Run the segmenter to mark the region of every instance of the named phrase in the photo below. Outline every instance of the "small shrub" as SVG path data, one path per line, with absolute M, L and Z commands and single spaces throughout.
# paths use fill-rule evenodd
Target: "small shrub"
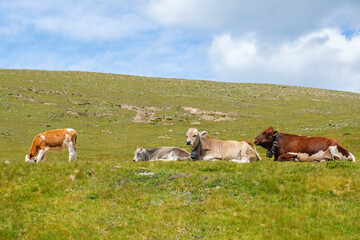
M 88 195 L 88 198 L 92 200 L 94 200 L 98 198 L 98 195 L 94 193 L 92 193 Z

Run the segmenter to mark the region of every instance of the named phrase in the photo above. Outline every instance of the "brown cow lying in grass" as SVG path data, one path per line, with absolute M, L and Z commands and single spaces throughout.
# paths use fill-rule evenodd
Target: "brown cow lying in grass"
M 200 133 L 196 128 L 190 128 L 186 135 L 186 144 L 191 146 L 192 151 L 191 154 L 191 158 L 195 160 L 203 160 L 207 161 L 218 160 L 226 160 L 234 162 L 243 163 L 247 163 L 262 160 L 257 152 L 255 147 L 252 142 L 248 141 L 224 141 L 211 138 L 207 136 L 208 132 L 204 131 Z
M 69 128 L 67 129 L 60 129 L 48 131 L 37 135 L 33 140 L 32 145 L 30 149 L 30 153 L 25 156 L 25 162 L 33 162 L 37 163 L 45 160 L 47 153 L 53 151 L 61 151 L 68 147 L 69 155 L 69 163 L 72 159 L 77 161 L 76 144 L 77 134 L 75 130 Z
M 148 149 L 140 147 L 138 147 L 135 152 L 135 155 L 133 161 L 169 161 L 186 160 L 190 160 L 190 153 L 185 150 L 186 149 L 175 147 L 160 147 L 152 149 Z
M 267 156 L 271 158 L 275 154 L 275 161 L 295 161 L 306 162 L 336 160 L 347 160 L 355 162 L 355 157 L 336 140 L 322 137 L 308 137 L 282 133 L 274 130 L 273 127 L 269 127 L 259 134 L 253 141 L 257 145 L 259 145 L 268 150 Z

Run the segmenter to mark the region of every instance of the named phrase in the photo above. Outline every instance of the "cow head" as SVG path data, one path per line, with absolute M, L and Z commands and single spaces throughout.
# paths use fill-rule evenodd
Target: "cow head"
M 206 131 L 199 132 L 196 128 L 190 128 L 187 133 L 186 136 L 186 145 L 191 145 L 192 147 L 192 149 L 194 149 L 198 146 L 200 141 L 200 137 L 204 137 L 207 136 L 208 132 Z
M 275 139 L 275 134 L 276 136 L 277 131 L 273 129 L 274 128 L 270 126 L 259 134 L 253 141 L 255 145 L 259 145 L 264 148 L 266 149 L 270 149 L 271 148 L 273 143 Z
M 25 156 L 25 162 L 32 163 L 36 163 L 37 161 L 37 160 L 33 153 L 29 153 L 31 154 Z
M 146 150 L 144 148 L 140 147 L 138 147 L 135 152 L 134 155 L 135 155 L 133 161 L 146 161 Z

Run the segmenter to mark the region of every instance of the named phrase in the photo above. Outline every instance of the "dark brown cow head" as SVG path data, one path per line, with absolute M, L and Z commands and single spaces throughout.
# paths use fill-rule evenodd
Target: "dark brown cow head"
M 263 131 L 253 140 L 254 144 L 259 145 L 264 148 L 266 149 L 270 149 L 272 147 L 272 143 L 274 142 L 277 131 L 274 130 L 272 126 L 269 127 Z

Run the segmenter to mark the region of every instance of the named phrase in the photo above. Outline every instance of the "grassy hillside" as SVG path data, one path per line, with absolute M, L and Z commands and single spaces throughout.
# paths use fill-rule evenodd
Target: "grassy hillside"
M 250 140 L 270 125 L 282 132 L 311 136 L 320 136 L 336 138 L 360 160 L 360 94 L 308 88 L 259 84 L 241 84 L 154 78 L 81 72 L 60 72 L 17 70 L 0 70 L 0 185 L 0 238 L 14 239 L 225 239 L 358 239 L 360 232 L 358 221 L 360 214 L 360 170 L 358 164 L 320 163 L 279 163 L 265 158 L 265 150 L 257 148 L 264 161 L 252 164 L 240 164 L 224 162 L 177 162 L 135 163 L 131 161 L 136 147 L 178 146 L 185 148 L 185 135 L 189 127 L 196 127 L 219 139 Z M 78 163 L 67 163 L 67 152 L 49 153 L 45 162 L 40 164 L 25 164 L 24 159 L 36 134 L 46 130 L 73 127 L 78 133 Z M 137 175 L 143 172 L 152 172 L 152 175 Z

